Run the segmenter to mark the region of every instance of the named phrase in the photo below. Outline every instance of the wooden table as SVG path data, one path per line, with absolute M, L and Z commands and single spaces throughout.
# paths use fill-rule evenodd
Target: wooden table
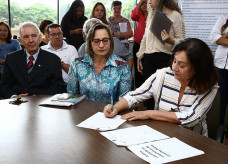
M 94 114 L 98 111 L 102 111 L 105 104 L 96 102 L 84 101 L 73 107 L 55 107 L 39 106 L 39 103 L 45 100 L 49 96 L 33 96 L 31 97 L 27 97 L 28 102 L 18 105 L 9 104 L 9 100 L 0 100 L 0 163 L 14 163 L 18 164 L 25 163 L 50 163 L 61 164 L 65 163 L 82 164 L 144 164 L 146 162 L 135 155 L 125 147 L 117 146 L 94 130 L 80 128 L 75 126 Z M 204 151 L 204 155 L 194 157 L 173 162 L 171 163 L 192 163 L 196 164 L 213 163 L 228 163 L 228 147 L 221 144 L 213 140 L 176 125 L 170 123 L 158 121 L 147 120 L 145 121 L 138 121 L 126 122 L 119 128 L 124 128 L 141 125 L 147 125 L 171 137 L 176 137 L 182 141 L 194 147 Z

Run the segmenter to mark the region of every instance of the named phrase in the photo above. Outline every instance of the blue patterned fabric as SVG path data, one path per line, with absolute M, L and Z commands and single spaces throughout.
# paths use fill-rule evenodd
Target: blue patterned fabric
M 113 96 L 114 104 L 118 101 L 120 96 L 130 91 L 131 87 L 131 74 L 127 62 L 120 58 L 115 55 L 110 56 L 107 61 L 105 66 L 100 72 L 97 76 L 94 68 L 94 64 L 90 56 L 86 55 L 82 58 L 76 58 L 72 63 L 69 70 L 68 75 L 69 80 L 68 82 L 67 89 L 68 93 L 79 94 L 85 94 L 89 100 L 102 102 L 111 104 L 111 91 L 113 92 Z
M 0 58 L 1 60 L 5 60 L 7 54 L 8 54 L 15 51 L 20 50 L 21 50 L 21 47 L 19 41 L 17 40 L 12 39 L 11 42 L 12 43 L 0 44 Z M 0 65 L 0 71 L 2 70 L 4 65 Z

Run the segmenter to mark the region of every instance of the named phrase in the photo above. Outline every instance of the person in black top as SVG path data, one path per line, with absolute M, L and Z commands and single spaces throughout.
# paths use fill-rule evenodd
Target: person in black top
M 75 0 L 72 4 L 69 10 L 64 16 L 61 23 L 61 27 L 63 32 L 63 36 L 66 37 L 66 42 L 71 45 L 72 45 L 78 50 L 82 43 L 84 43 L 83 35 L 82 34 L 82 30 L 84 23 L 87 19 L 88 18 L 84 16 L 84 3 L 80 0 Z
M 45 19 L 41 21 L 39 27 L 40 31 L 42 32 L 44 37 L 42 39 L 41 44 L 40 42 L 39 47 L 43 46 L 48 44 L 49 41 L 47 31 L 47 26 L 53 23 L 53 21 L 46 19 Z

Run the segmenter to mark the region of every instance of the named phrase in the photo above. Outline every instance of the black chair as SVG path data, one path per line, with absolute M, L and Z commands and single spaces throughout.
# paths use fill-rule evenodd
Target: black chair
M 217 141 L 218 142 L 222 143 L 224 142 L 225 126 L 226 125 L 220 125 L 219 119 L 220 109 L 220 99 L 219 90 L 216 96 L 212 106 L 210 110 L 207 115 L 207 120 L 206 118 L 208 125 L 208 136 L 213 139 Z
M 219 126 L 216 131 L 215 141 L 216 140 L 218 142 L 223 143 L 224 139 L 225 130 L 225 126 L 223 125 L 219 125 Z

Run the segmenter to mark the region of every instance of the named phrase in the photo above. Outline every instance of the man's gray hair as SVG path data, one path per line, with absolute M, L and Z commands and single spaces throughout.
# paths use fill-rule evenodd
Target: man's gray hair
M 24 22 L 20 24 L 18 30 L 19 37 L 21 37 L 21 31 L 23 27 L 28 26 L 32 26 L 36 28 L 38 36 L 39 34 L 40 36 L 40 29 L 39 28 L 35 23 L 31 22 Z
M 83 26 L 83 31 L 84 35 L 87 35 L 89 30 L 92 25 L 98 23 L 102 23 L 102 21 L 96 18 L 91 18 L 87 20 L 86 21 Z

